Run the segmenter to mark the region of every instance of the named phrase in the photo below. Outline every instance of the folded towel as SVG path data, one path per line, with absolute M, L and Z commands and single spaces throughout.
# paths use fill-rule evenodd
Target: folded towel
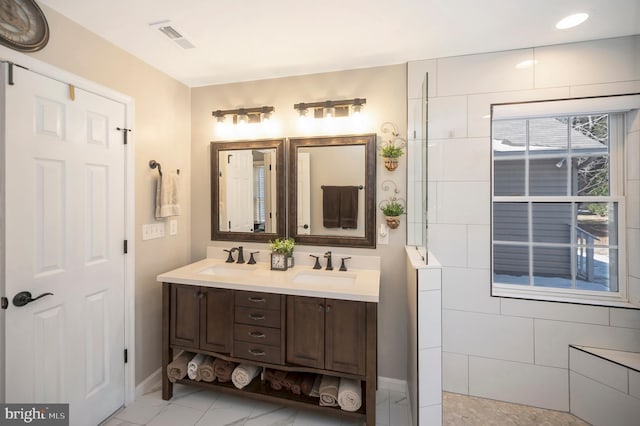
M 241 389 L 248 385 L 254 378 L 260 374 L 261 368 L 257 366 L 248 364 L 239 364 L 233 371 L 231 379 L 233 383 L 236 388 Z
M 284 382 L 286 378 L 288 373 L 284 371 L 267 369 L 265 372 L 265 380 L 269 382 L 272 389 L 277 390 L 281 390 L 284 386 Z
M 358 211 L 358 205 L 359 187 L 355 186 L 346 186 L 341 188 L 340 195 L 340 226 L 344 229 L 357 229 Z
M 223 360 L 219 358 L 216 358 L 213 364 L 214 372 L 219 382 L 225 383 L 230 381 L 233 372 L 237 364 L 232 362 Z
M 156 201 L 155 218 L 159 219 L 167 217 L 180 215 L 180 207 L 178 199 L 179 175 L 165 172 L 164 174 L 158 176 L 156 187 Z
M 362 390 L 360 380 L 341 378 L 340 381 L 337 400 L 339 405 L 342 410 L 353 412 L 358 410 L 362 404 Z
M 323 186 L 323 226 L 326 228 L 335 228 L 340 227 L 344 229 L 357 229 L 359 186 Z
M 307 373 L 303 373 L 302 376 L 301 384 L 300 385 L 302 394 L 306 396 L 310 396 L 310 394 L 313 388 L 314 382 L 317 376 L 314 374 Z
M 284 379 L 283 386 L 287 389 L 291 390 L 291 392 L 297 395 L 301 395 L 301 388 L 300 383 L 301 385 L 302 378 L 301 374 L 296 372 L 292 372 L 287 374 L 286 378 Z
M 319 389 L 320 401 L 320 406 L 338 406 L 337 400 L 338 394 L 338 390 L 340 382 L 340 379 L 336 377 L 324 375 L 322 378 Z
M 202 381 L 201 373 L 199 369 L 200 366 L 203 362 L 206 356 L 202 354 L 198 354 L 194 356 L 188 364 L 188 371 L 187 369 L 189 379 L 198 381 Z
M 315 375 L 315 380 L 313 384 L 312 389 L 309 394 L 309 396 L 314 397 L 319 397 L 320 395 L 319 388 L 320 390 L 320 384 L 322 379 L 322 375 Z
M 208 382 L 213 382 L 216 378 L 213 367 L 214 357 L 210 356 L 206 356 L 199 368 L 200 374 L 203 381 Z
M 188 368 L 188 364 L 195 354 L 190 352 L 183 351 L 175 360 L 168 364 L 167 371 L 167 375 L 170 381 L 173 383 L 184 378 L 187 374 Z

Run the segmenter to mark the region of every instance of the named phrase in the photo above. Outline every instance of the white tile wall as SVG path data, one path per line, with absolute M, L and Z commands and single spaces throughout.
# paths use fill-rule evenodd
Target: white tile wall
M 442 426 L 442 404 L 437 404 L 439 405 L 434 405 L 420 408 L 420 426 Z
M 476 357 L 472 355 L 469 360 L 469 390 L 471 395 L 529 405 L 568 412 L 569 407 L 568 386 L 568 371 L 563 369 L 544 367 L 533 365 Z
M 437 96 L 436 90 L 437 72 L 436 59 L 432 59 L 430 60 L 425 60 L 413 62 L 411 63 L 411 67 L 408 67 L 407 84 L 407 93 L 409 99 L 421 98 L 422 94 L 422 84 L 425 77 L 425 73 L 429 73 L 428 82 L 429 88 L 428 86 L 429 97 L 433 97 Z
M 531 101 L 536 100 L 563 99 L 568 98 L 570 93 L 570 87 L 555 88 L 519 91 L 510 91 L 490 93 L 475 94 L 468 97 L 468 131 L 469 137 L 486 137 L 490 136 L 490 105 L 494 103 L 501 103 Z
M 446 309 L 494 314 L 499 314 L 501 299 L 490 296 L 490 271 L 486 269 L 452 268 L 447 268 L 443 270 L 443 281 L 447 283 L 443 288 L 442 307 Z
M 421 349 L 419 352 L 419 368 L 418 366 L 420 380 L 419 399 L 419 406 L 422 407 L 431 405 L 442 404 L 442 353 L 440 348 L 431 348 L 429 349 Z
M 629 274 L 635 277 L 640 277 L 640 262 L 637 260 L 640 259 L 640 229 L 627 229 L 627 258 L 629 259 L 628 266 L 627 264 Z
M 640 212 L 640 180 L 631 180 L 627 181 L 626 196 L 626 207 L 627 213 L 626 217 L 627 221 L 627 227 L 630 228 L 640 229 L 640 215 L 636 214 L 636 212 Z
M 427 214 L 428 218 L 428 223 L 429 225 L 437 223 L 437 212 L 435 207 L 437 204 L 437 182 L 433 181 L 429 181 L 427 185 L 428 189 L 428 210 Z M 431 245 L 428 246 L 431 248 Z
M 610 83 L 575 86 L 570 87 L 570 97 L 580 97 L 601 96 L 615 94 L 619 94 L 636 93 L 640 92 L 640 81 L 626 81 L 624 82 Z
M 465 394 L 469 394 L 469 378 L 468 374 L 469 356 L 465 354 L 459 354 L 448 352 L 443 352 L 442 355 L 443 381 L 443 391 Z
M 594 306 L 544 302 L 527 300 L 509 299 L 504 299 L 502 302 L 502 315 L 519 316 L 533 318 L 546 319 L 604 325 L 609 325 L 609 308 Z
M 640 372 L 639 372 L 633 370 L 629 370 L 629 394 L 634 397 L 640 399 Z
M 571 344 L 635 352 L 640 352 L 640 330 L 636 329 L 612 327 L 567 322 L 544 320 L 535 320 L 535 364 L 542 365 L 567 368 L 568 364 L 568 345 Z M 446 343 L 447 336 L 445 331 L 443 336 Z
M 525 318 L 505 317 L 496 315 L 450 310 L 444 309 L 443 314 L 443 351 L 465 354 L 472 354 L 484 357 L 529 363 L 533 363 L 533 320 Z
M 623 327 L 640 329 L 640 310 L 630 309 L 620 309 L 610 308 L 610 325 L 617 327 Z
M 408 117 L 407 138 L 409 139 L 418 140 L 422 139 L 422 133 L 424 126 L 422 122 L 422 99 L 410 99 L 408 102 L 407 119 Z M 420 152 L 419 150 L 414 152 Z
M 640 405 L 636 399 L 628 395 L 576 373 L 571 372 L 570 379 L 571 412 L 581 418 L 596 426 L 606 426 L 610 425 L 623 426 L 637 426 L 640 415 Z
M 435 180 L 452 181 L 489 181 L 490 177 L 490 159 L 489 140 L 486 138 L 460 138 L 458 139 L 430 139 L 429 144 L 429 151 L 428 155 L 430 178 Z
M 436 255 L 443 267 L 465 267 L 467 264 L 467 249 L 466 245 L 467 231 L 466 225 L 449 225 L 430 222 L 428 232 L 429 250 Z M 434 205 L 430 204 L 430 210 L 436 210 Z
M 438 96 L 445 96 L 513 90 L 524 90 L 533 88 L 533 67 L 519 69 L 515 66 L 524 61 L 533 60 L 533 49 L 524 49 L 484 54 L 453 57 L 438 60 L 437 66 L 438 76 L 437 86 Z
M 626 154 L 627 162 L 626 166 L 627 168 L 627 176 L 629 180 L 640 180 L 640 131 L 634 131 L 629 133 L 627 141 L 627 150 Z
M 428 117 L 429 122 L 428 137 L 429 141 L 436 139 L 454 138 L 467 137 L 467 96 L 453 96 L 451 97 L 429 98 Z
M 436 208 L 439 223 L 456 224 L 489 224 L 490 208 L 490 185 L 488 181 L 484 182 L 458 182 L 442 181 L 437 183 L 438 198 Z
M 625 393 L 628 391 L 628 379 L 627 368 L 572 347 L 569 349 L 569 364 L 570 370 L 587 377 Z
M 441 290 L 419 291 L 418 298 L 418 348 L 422 349 L 435 347 L 439 349 L 442 345 L 441 340 Z
M 537 61 L 535 69 L 535 87 L 537 88 L 619 82 L 634 80 L 640 80 L 640 66 L 638 66 L 638 44 L 637 37 L 626 37 L 578 43 L 535 48 L 535 57 Z
M 467 232 L 467 246 L 468 254 L 467 258 L 468 262 L 467 265 L 469 268 L 484 269 L 490 269 L 490 225 L 468 225 Z
M 418 291 L 421 292 L 431 290 L 441 290 L 441 268 L 424 268 L 418 270 Z

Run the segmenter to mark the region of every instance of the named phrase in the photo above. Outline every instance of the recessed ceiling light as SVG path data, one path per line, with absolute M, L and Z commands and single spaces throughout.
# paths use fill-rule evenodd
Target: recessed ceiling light
M 577 13 L 568 16 L 562 19 L 556 24 L 556 28 L 562 30 L 571 28 L 581 24 L 587 20 L 589 16 L 587 13 Z

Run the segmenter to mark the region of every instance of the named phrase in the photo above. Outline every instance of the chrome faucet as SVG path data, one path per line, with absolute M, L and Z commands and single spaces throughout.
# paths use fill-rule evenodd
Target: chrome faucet
M 326 270 L 333 270 L 332 261 L 332 255 L 331 251 L 327 251 L 324 255 L 324 259 L 325 257 L 327 260 Z

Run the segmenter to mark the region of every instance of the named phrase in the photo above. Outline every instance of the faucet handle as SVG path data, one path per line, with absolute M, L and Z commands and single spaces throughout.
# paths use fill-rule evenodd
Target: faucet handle
M 233 259 L 232 253 L 238 249 L 235 248 L 231 248 L 233 249 L 224 249 L 222 250 L 228 253 L 228 256 L 225 262 L 226 263 L 233 263 L 234 261 L 234 257 Z
M 256 251 L 254 252 L 250 252 L 250 258 L 247 264 L 255 264 L 256 262 L 254 258 L 254 254 L 260 253 L 258 252 L 260 251 Z
M 341 271 L 347 271 L 347 269 L 345 265 L 345 260 L 348 260 L 352 258 L 350 257 L 343 257 L 345 258 L 341 258 L 341 265 L 339 269 Z
M 313 267 L 313 269 L 321 269 L 321 264 L 320 266 L 319 257 L 321 257 L 316 255 L 310 254 L 310 258 L 311 257 L 315 258 L 315 263 Z

